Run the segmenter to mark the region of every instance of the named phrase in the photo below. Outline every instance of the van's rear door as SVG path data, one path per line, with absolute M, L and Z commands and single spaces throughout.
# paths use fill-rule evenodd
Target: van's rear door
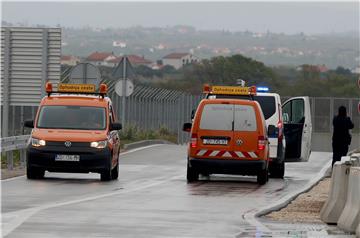
M 256 113 L 254 107 L 250 105 L 236 105 L 235 103 L 234 110 L 234 134 L 233 147 L 236 158 L 243 159 L 257 159 L 258 155 L 256 152 L 258 143 L 258 139 Z
M 310 155 L 311 149 L 311 140 L 312 128 L 311 115 L 310 102 L 309 97 L 295 97 L 288 100 L 283 104 L 282 108 L 284 120 L 284 133 L 286 141 L 285 161 L 289 162 L 292 161 L 308 161 Z
M 234 106 L 233 104 L 225 103 L 218 103 L 216 104 L 206 104 L 203 108 L 200 120 L 199 128 L 197 132 L 198 133 L 197 137 L 199 141 L 198 146 L 198 150 L 196 154 L 197 157 L 201 157 L 226 158 L 226 152 L 232 149 L 233 128 Z

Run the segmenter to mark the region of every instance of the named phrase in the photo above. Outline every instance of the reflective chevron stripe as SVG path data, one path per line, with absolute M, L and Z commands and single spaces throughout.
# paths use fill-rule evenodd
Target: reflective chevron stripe
M 212 157 L 234 158 L 254 158 L 252 159 L 258 158 L 258 154 L 256 152 L 252 152 L 234 151 L 226 151 L 212 150 L 208 150 L 204 149 L 202 150 L 198 150 L 196 153 L 197 156 Z

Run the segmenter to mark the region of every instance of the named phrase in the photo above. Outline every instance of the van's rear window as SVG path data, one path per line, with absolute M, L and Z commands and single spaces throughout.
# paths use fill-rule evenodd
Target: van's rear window
M 41 107 L 37 124 L 37 128 L 60 129 L 68 129 L 91 130 L 104 130 L 106 127 L 106 123 L 105 108 L 98 107 L 78 106 L 45 106 Z
M 265 120 L 266 120 L 275 114 L 276 111 L 275 98 L 274 96 L 253 96 L 254 100 L 258 102 L 260 105 L 264 115 Z M 249 96 L 241 95 L 217 95 L 214 97 L 219 98 L 227 98 L 242 99 L 246 99 L 250 100 L 250 98 Z
M 234 105 L 228 104 L 208 104 L 204 106 L 201 117 L 200 124 L 200 129 L 213 130 L 217 130 L 230 131 L 232 130 L 232 126 L 234 115 Z
M 200 129 L 213 130 L 233 131 L 231 130 L 239 131 L 256 131 L 257 127 L 255 111 L 252 106 L 244 105 L 222 104 L 206 104 L 203 109 L 200 122 Z

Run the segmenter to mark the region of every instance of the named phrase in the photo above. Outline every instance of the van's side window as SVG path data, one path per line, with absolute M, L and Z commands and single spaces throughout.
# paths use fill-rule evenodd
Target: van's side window
M 294 123 L 304 123 L 304 101 L 301 99 L 297 99 L 293 100 L 284 105 L 283 109 L 283 113 L 287 114 L 289 118 L 289 122 Z

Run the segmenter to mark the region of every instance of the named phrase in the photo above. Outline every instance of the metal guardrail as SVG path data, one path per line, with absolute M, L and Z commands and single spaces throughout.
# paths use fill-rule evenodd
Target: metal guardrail
M 30 135 L 19 135 L 21 136 L 17 136 L 1 138 L 0 142 L 1 144 L 1 152 L 7 152 L 15 150 L 24 149 L 25 149 L 28 141 L 30 137 Z
M 21 167 L 25 167 L 25 160 L 26 158 L 25 149 L 27 145 L 30 135 L 19 135 L 21 136 L 16 136 L 1 138 L 0 143 L 1 153 L 6 151 L 7 167 L 11 171 L 14 167 L 14 155 L 13 151 L 16 150 L 20 150 L 20 163 Z

